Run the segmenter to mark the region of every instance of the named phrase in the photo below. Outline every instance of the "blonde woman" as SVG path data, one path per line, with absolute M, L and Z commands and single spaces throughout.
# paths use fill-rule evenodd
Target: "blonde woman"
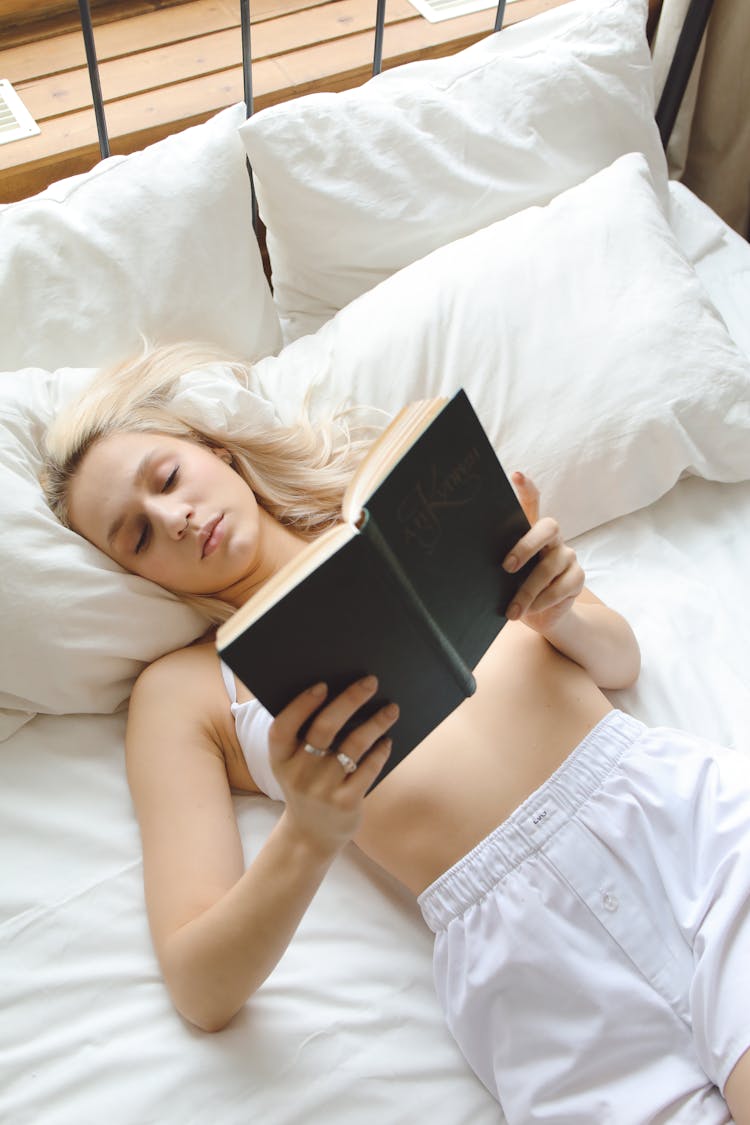
M 273 720 L 220 662 L 210 641 L 162 657 L 142 673 L 132 694 L 127 734 L 127 773 L 142 835 L 146 901 L 153 941 L 172 1000 L 185 1019 L 210 1032 L 221 1029 L 273 971 L 337 853 L 351 840 L 414 893 L 435 936 L 435 980 L 448 1023 L 471 1066 L 501 1104 L 510 1125 L 549 1119 L 582 1122 L 725 1121 L 750 1122 L 750 847 L 750 790 L 745 759 L 677 731 L 648 728 L 612 706 L 604 691 L 632 685 L 641 666 L 637 642 L 626 621 L 585 588 L 583 571 L 553 518 L 539 518 L 539 494 L 529 477 L 514 472 L 513 481 L 532 527 L 501 565 L 514 570 L 540 552 L 540 560 L 507 610 L 509 621 L 476 670 L 478 689 L 368 795 L 389 754 L 389 733 L 398 719 L 398 699 L 337 737 L 378 685 L 369 676 L 332 698 L 325 684 L 312 684 Z M 174 394 L 179 376 L 215 359 L 196 347 L 160 349 L 101 377 L 48 434 L 47 497 L 58 517 L 125 568 L 186 598 L 216 623 L 242 604 L 311 538 L 337 519 L 342 490 L 368 441 L 342 417 L 321 428 L 305 423 L 260 434 L 210 432 L 181 417 Z M 246 869 L 231 799 L 232 789 L 283 799 L 285 808 L 260 853 Z

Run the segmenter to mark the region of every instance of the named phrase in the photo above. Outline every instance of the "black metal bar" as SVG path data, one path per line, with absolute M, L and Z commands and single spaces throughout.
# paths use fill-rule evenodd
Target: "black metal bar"
M 498 0 L 495 20 L 494 31 L 497 31 L 501 30 L 503 22 L 506 4 L 506 0 Z
M 386 0 L 377 0 L 373 66 L 372 71 L 373 75 L 379 74 L 382 69 L 382 61 L 385 15 L 385 8 Z
M 240 0 L 241 32 L 243 75 L 243 89 L 246 114 L 246 119 L 250 117 L 254 111 L 252 81 L 251 23 L 249 0 Z M 250 182 L 251 194 L 251 212 L 252 224 L 257 236 L 259 218 L 257 201 L 251 164 L 248 157 L 246 160 L 246 166 Z
M 663 145 L 666 149 L 673 130 L 683 97 L 685 93 L 712 8 L 714 0 L 691 0 L 678 40 L 665 84 L 656 113 L 656 119 Z
M 251 26 L 249 0 L 240 0 L 241 28 L 243 73 L 243 87 L 246 110 L 246 115 L 249 119 L 253 112 L 253 102 L 251 52 Z
M 96 53 L 90 9 L 88 0 L 79 0 L 79 10 L 84 41 L 98 135 L 101 157 L 106 159 L 110 154 L 110 150 Z

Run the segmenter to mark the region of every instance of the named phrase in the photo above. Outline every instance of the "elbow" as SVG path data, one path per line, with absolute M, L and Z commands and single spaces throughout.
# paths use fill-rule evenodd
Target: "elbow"
M 206 1016 L 201 1015 L 193 1016 L 186 1012 L 178 1009 L 179 1014 L 194 1028 L 206 1034 L 215 1034 L 225 1029 L 231 1022 L 232 1016 L 227 1018 Z
M 175 987 L 173 982 L 166 978 L 167 987 L 175 1008 L 180 1016 L 192 1027 L 207 1034 L 214 1034 L 226 1029 L 243 1005 L 234 1003 L 229 1005 L 219 997 L 212 996 L 209 991 L 199 986 L 188 989 Z
M 630 688 L 634 686 L 639 678 L 642 664 L 640 647 L 636 637 L 630 626 L 628 624 L 628 642 L 625 663 L 623 688 Z
M 623 671 L 622 676 L 615 679 L 611 683 L 600 685 L 604 690 L 613 691 L 625 691 L 635 686 L 639 677 L 639 669 L 631 672 Z
M 175 939 L 177 935 L 173 935 L 172 941 L 162 950 L 160 960 L 163 979 L 173 1004 L 179 1015 L 191 1026 L 205 1033 L 213 1034 L 225 1030 L 244 1005 L 249 996 L 237 988 L 236 980 L 221 967 L 217 967 L 212 958 L 207 962 L 194 954 L 187 944 Z
M 626 625 L 627 634 L 622 643 L 618 645 L 616 658 L 613 662 L 613 674 L 607 677 L 608 682 L 597 685 L 606 690 L 627 690 L 635 685 L 640 675 L 641 667 L 641 652 L 637 641 L 630 627 Z

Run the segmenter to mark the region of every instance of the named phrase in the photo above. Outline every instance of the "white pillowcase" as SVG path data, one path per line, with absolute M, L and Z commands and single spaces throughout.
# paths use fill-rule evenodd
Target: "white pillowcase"
M 312 378 L 316 385 L 316 410 L 347 397 L 391 411 L 412 399 L 466 390 L 507 470 L 529 471 L 542 490 L 543 510 L 557 516 L 568 538 L 650 503 L 668 491 L 684 472 L 726 482 L 750 478 L 750 365 L 734 344 L 667 225 L 643 156 L 631 153 L 543 208 L 531 208 L 430 254 L 357 299 L 322 328 L 253 366 L 253 386 L 274 402 L 283 418 L 292 418 Z
M 147 662 L 198 637 L 206 628 L 206 620 L 161 588 L 141 578 L 127 574 L 94 547 L 60 525 L 47 506 L 38 481 L 45 428 L 64 403 L 79 392 L 92 377 L 92 370 L 70 369 L 50 373 L 36 368 L 0 375 L 0 605 L 4 638 L 0 652 L 0 739 L 6 738 L 35 713 L 109 713 L 127 701 L 134 679 Z M 209 422 L 219 430 L 238 419 L 249 425 L 265 428 L 275 423 L 274 409 L 241 386 L 227 368 L 216 367 L 185 378 L 179 396 L 185 417 Z
M 275 295 L 286 342 L 313 331 L 359 294 L 432 250 L 533 204 L 542 204 L 629 151 L 645 152 L 661 200 L 667 200 L 667 167 L 655 121 L 651 61 L 646 35 L 647 0 L 575 0 L 504 30 L 449 58 L 422 61 L 389 70 L 354 90 L 305 96 L 260 111 L 239 129 L 253 167 L 260 211 L 267 228 Z
M 128 157 L 111 157 L 86 174 L 55 184 L 40 195 L 0 208 L 0 371 L 36 366 L 53 370 L 59 367 L 104 365 L 140 349 L 142 334 L 159 343 L 202 338 L 250 359 L 276 352 L 281 344 L 280 327 L 252 228 L 250 189 L 246 157 L 236 130 L 245 118 L 244 106 L 238 103 L 201 125 L 183 131 Z

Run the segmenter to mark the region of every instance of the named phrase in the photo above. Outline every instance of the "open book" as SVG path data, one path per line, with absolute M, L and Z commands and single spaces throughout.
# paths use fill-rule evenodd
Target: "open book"
M 464 390 L 452 397 L 418 401 L 402 410 L 373 444 L 351 480 L 342 501 L 342 522 L 307 545 L 218 630 L 216 643 L 220 656 L 273 715 L 299 693 L 320 680 L 329 684 L 329 699 L 358 677 L 371 673 L 379 678 L 379 694 L 357 715 L 358 721 L 388 700 L 399 703 L 400 717 L 389 733 L 394 745 L 381 779 L 476 688 L 473 669 L 506 622 L 504 612 L 535 561 L 511 576 L 502 569 L 502 560 L 530 525 Z

